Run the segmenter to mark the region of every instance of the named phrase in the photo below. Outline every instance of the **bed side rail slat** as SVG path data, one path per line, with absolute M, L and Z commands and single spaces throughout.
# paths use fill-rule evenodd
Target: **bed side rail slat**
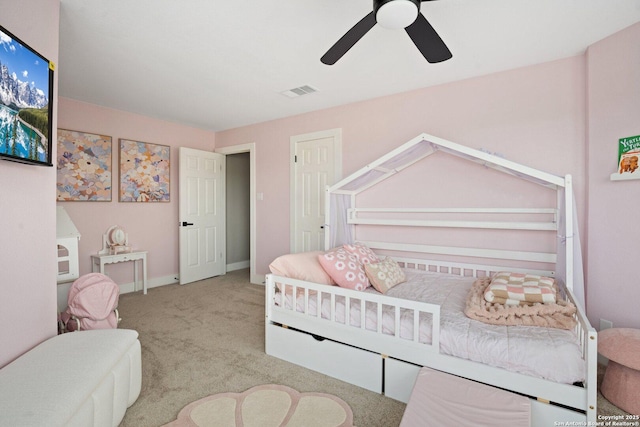
M 541 252 L 502 250 L 483 248 L 473 248 L 446 246 L 440 246 L 417 244 L 403 244 L 375 241 L 359 241 L 363 244 L 374 250 L 385 250 L 411 253 L 448 255 L 464 257 L 479 258 L 501 260 L 509 260 L 555 264 L 557 260 L 557 254 L 549 252 Z
M 353 225 L 409 226 L 416 227 L 459 228 L 494 229 L 521 230 L 556 231 L 558 227 L 558 210 L 554 208 L 348 208 L 347 213 L 347 223 Z M 457 214 L 467 217 L 467 219 L 452 220 L 448 219 L 427 219 L 435 214 Z M 502 219 L 498 220 L 475 219 L 478 215 L 485 217 L 489 215 Z M 516 220 L 517 217 L 524 217 L 528 220 Z M 366 218 L 360 214 L 369 214 Z M 531 217 L 539 218 L 531 221 Z M 393 215 L 390 217 L 383 216 L 389 214 Z M 409 216 L 403 219 L 402 216 Z
M 499 272 L 504 271 L 518 272 L 543 275 L 544 276 L 555 277 L 555 271 L 547 269 L 521 268 L 493 265 L 488 265 L 467 263 L 451 262 L 436 260 L 397 257 L 393 257 L 401 267 L 409 269 L 455 275 L 466 277 L 474 277 L 476 278 L 489 277 Z

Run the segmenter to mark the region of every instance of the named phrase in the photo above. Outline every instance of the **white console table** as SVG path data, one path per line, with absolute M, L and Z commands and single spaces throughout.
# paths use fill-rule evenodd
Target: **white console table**
M 132 261 L 134 264 L 134 290 L 138 289 L 137 285 L 139 274 L 137 261 L 140 261 L 142 265 L 142 272 L 143 294 L 147 295 L 147 268 L 146 263 L 147 251 L 139 251 L 135 252 L 116 254 L 103 254 L 91 255 L 92 265 L 92 272 L 98 272 L 105 275 L 105 265 L 115 263 Z

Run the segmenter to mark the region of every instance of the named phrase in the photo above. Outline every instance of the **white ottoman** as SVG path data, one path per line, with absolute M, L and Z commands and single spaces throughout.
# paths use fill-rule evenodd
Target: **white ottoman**
M 107 329 L 76 332 L 56 336 L 40 344 L 0 370 L 0 424 L 14 427 L 25 426 L 93 426 L 116 427 L 122 420 L 127 408 L 135 402 L 141 390 L 141 350 L 137 331 L 121 329 Z

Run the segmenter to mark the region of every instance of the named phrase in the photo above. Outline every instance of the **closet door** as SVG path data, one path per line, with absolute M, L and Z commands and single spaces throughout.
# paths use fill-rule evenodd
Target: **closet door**
M 341 129 L 327 131 L 319 132 L 291 137 L 292 166 L 291 171 L 291 252 L 294 253 L 324 249 L 325 201 L 325 191 L 326 187 L 336 182 L 340 177 L 342 168 L 341 159 Z

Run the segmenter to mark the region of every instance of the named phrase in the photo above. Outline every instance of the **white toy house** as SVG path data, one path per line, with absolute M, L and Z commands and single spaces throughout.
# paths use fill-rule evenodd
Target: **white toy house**
M 57 262 L 58 266 L 57 270 L 57 283 L 63 283 L 73 281 L 79 277 L 79 258 L 78 245 L 81 236 L 71 219 L 63 207 L 57 206 Z

